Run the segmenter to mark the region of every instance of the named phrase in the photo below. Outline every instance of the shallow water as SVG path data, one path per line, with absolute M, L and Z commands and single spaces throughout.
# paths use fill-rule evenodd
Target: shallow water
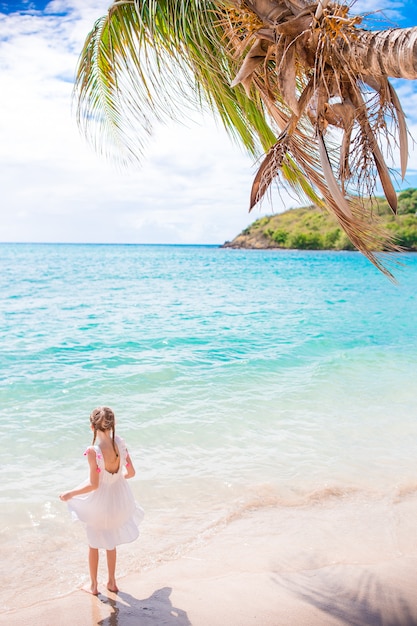
M 1 609 L 27 604 L 35 583 L 42 597 L 51 597 L 75 588 L 86 573 L 83 529 L 72 524 L 57 494 L 81 481 L 87 472 L 83 449 L 91 442 L 87 416 L 96 405 L 107 404 L 115 409 L 119 433 L 126 439 L 138 473 L 131 486 L 146 511 L 141 540 L 121 550 L 120 571 L 126 573 L 177 556 L 247 510 L 265 507 L 312 507 L 329 499 L 375 501 L 389 508 L 413 496 L 417 488 L 416 457 L 417 426 L 415 397 L 417 328 L 417 256 L 402 255 L 404 266 L 395 270 L 399 285 L 392 284 L 358 253 L 278 251 L 233 251 L 212 247 L 1 244 L 0 249 L 0 428 L 3 436 L 0 495 Z

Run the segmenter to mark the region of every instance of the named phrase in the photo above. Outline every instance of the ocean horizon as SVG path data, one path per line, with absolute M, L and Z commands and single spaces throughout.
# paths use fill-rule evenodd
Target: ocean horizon
M 410 254 L 394 255 L 397 284 L 393 284 L 357 252 L 283 250 L 229 250 L 218 245 L 34 243 L 0 243 L 0 428 L 3 435 L 0 543 L 2 553 L 0 611 L 29 604 L 34 594 L 43 599 L 58 597 L 78 587 L 86 578 L 84 529 L 72 521 L 57 494 L 80 483 L 86 476 L 85 448 L 91 443 L 88 418 L 93 407 L 105 404 L 115 409 L 118 432 L 126 441 L 138 472 L 131 486 L 145 513 L 140 540 L 121 549 L 121 576 L 178 557 L 250 511 L 276 509 L 278 521 L 291 516 L 294 531 L 312 517 L 316 506 L 337 503 L 341 515 L 353 515 L 355 502 L 365 503 L 374 530 L 394 522 L 398 505 L 410 507 L 410 520 L 417 511 L 416 435 L 417 429 L 415 394 L 417 329 L 417 256 Z M 416 534 L 410 530 L 410 548 L 416 552 Z

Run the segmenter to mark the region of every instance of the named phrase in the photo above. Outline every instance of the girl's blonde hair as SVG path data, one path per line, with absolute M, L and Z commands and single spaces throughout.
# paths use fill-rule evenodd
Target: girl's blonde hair
M 115 442 L 115 416 L 113 411 L 108 407 L 98 407 L 93 410 L 90 416 L 90 422 L 93 427 L 94 431 L 93 440 L 92 445 L 94 445 L 98 431 L 104 432 L 110 430 L 112 431 L 112 443 L 115 454 L 118 456 L 118 453 Z

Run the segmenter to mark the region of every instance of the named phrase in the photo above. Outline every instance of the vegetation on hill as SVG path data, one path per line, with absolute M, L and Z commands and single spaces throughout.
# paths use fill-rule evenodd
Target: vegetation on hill
M 339 226 L 334 216 L 312 205 L 307 207 L 292 209 L 280 214 L 260 218 L 247 227 L 233 240 L 225 243 L 223 247 L 240 248 L 273 248 L 325 250 L 354 250 L 355 248 L 348 238 L 346 234 Z M 401 192 L 398 196 L 398 215 L 393 215 L 387 201 L 383 198 L 377 198 L 373 208 L 388 233 L 394 237 L 395 244 L 406 250 L 417 251 L 417 189 L 410 188 Z

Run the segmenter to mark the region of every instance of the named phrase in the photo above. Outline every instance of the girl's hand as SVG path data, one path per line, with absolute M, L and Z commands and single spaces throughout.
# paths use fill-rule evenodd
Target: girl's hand
M 59 497 L 61 501 L 66 501 L 70 499 L 71 499 L 72 495 L 71 492 L 66 492 L 62 494 L 61 493 Z

